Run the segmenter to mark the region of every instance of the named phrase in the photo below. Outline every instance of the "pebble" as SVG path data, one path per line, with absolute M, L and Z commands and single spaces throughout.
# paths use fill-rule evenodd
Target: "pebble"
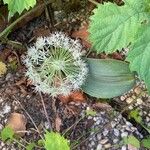
M 132 103 L 133 99 L 133 98 L 130 97 L 126 99 L 126 101 L 128 104 Z
M 102 145 L 100 144 L 98 144 L 96 150 L 101 150 L 102 149 Z
M 107 149 L 111 147 L 111 144 L 109 143 L 103 146 Z
M 113 143 L 116 144 L 118 141 L 118 139 L 113 139 Z
M 114 134 L 117 138 L 119 135 L 119 130 L 118 129 L 114 129 Z
M 143 103 L 142 99 L 138 98 L 137 100 L 137 104 L 141 105 Z
M 128 136 L 128 132 L 125 132 L 121 133 L 121 135 L 122 139 L 123 137 L 127 137 Z
M 109 131 L 106 129 L 105 128 L 103 132 L 102 132 L 105 137 L 107 135 Z
M 108 142 L 108 139 L 104 139 L 100 141 L 100 144 L 104 144 Z
M 126 146 L 124 146 L 120 149 L 122 150 L 126 150 Z

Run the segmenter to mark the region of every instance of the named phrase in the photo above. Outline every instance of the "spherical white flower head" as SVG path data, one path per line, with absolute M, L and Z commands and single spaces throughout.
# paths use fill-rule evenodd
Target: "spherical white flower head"
M 26 76 L 28 76 L 30 80 L 31 79 L 36 91 L 42 91 L 40 92 L 51 94 L 52 96 L 56 96 L 60 94 L 65 95 L 67 95 L 72 91 L 79 89 L 84 82 L 86 78 L 88 71 L 86 64 L 82 59 L 82 47 L 78 40 L 74 40 L 68 37 L 68 36 L 61 32 L 56 32 L 47 37 L 39 37 L 34 45 L 28 49 L 27 55 L 24 61 L 27 68 Z

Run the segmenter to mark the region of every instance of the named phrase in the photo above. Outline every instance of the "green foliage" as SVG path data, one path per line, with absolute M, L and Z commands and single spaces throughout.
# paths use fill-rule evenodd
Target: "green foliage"
M 90 39 L 93 45 L 94 50 L 95 50 L 99 53 L 105 51 L 103 52 L 110 53 L 116 51 L 117 49 L 121 50 L 121 48 L 126 47 L 130 44 L 131 48 L 128 55 L 126 60 L 130 62 L 130 70 L 133 71 L 137 72 L 140 78 L 140 79 L 144 80 L 147 86 L 149 92 L 150 94 L 150 47 L 149 49 L 150 43 L 150 35 L 149 37 L 150 31 L 150 1 L 148 0 L 124 0 L 124 4 L 123 6 L 119 6 L 115 4 L 109 2 L 104 4 L 105 5 L 99 5 L 97 6 L 99 7 L 94 10 L 94 14 L 95 15 L 91 16 L 91 21 L 89 29 L 90 35 Z
M 36 0 L 3 0 L 4 4 L 8 4 L 9 16 L 8 18 L 10 19 L 13 15 L 14 17 L 14 14 L 18 12 L 20 15 L 25 9 L 28 10 L 36 4 Z
M 127 136 L 129 137 L 124 137 L 123 141 L 124 139 L 124 144 L 129 144 L 137 148 L 140 148 L 140 141 L 134 136 Z
M 134 41 L 136 37 L 135 36 L 136 33 L 138 29 L 141 25 L 141 22 L 147 19 L 148 18 L 147 9 L 147 5 L 146 0 L 124 0 L 125 4 L 123 6 L 119 6 L 114 3 L 106 3 L 103 5 L 99 5 L 97 6 L 99 7 L 94 10 L 94 14 L 95 15 L 91 16 L 91 21 L 89 30 L 90 34 L 90 39 L 93 44 L 94 49 L 99 53 L 104 51 L 107 53 L 113 52 L 124 47 L 127 47 L 129 43 Z
M 127 57 L 127 61 L 131 62 L 130 63 L 130 68 L 132 71 L 136 71 L 141 79 L 144 80 L 148 88 L 150 94 L 150 35 L 150 24 L 144 24 L 139 30 L 138 34 L 137 35 L 137 39 L 135 43 L 134 43 L 132 48 Z
M 5 141 L 9 139 L 11 139 L 12 141 L 14 134 L 14 133 L 13 129 L 9 127 L 5 127 L 1 132 L 1 137 L 3 141 Z
M 68 141 L 62 136 L 58 133 L 52 132 L 50 132 L 46 131 L 45 137 L 44 146 L 46 149 L 47 150 L 70 150 Z
M 142 119 L 140 115 L 139 116 L 139 112 L 138 109 L 134 109 L 136 110 L 132 110 L 129 115 L 129 118 L 133 118 L 136 122 L 141 123 L 142 121 Z
M 150 148 L 150 137 L 146 139 L 144 139 L 141 141 L 142 145 L 146 148 Z
M 36 144 L 33 142 L 31 143 L 30 143 L 26 146 L 26 150 L 33 150 L 33 148 L 34 148 Z
M 110 98 L 115 97 L 121 95 L 129 90 L 133 87 L 135 83 L 135 79 L 134 74 L 130 72 L 129 67 L 130 66 L 126 63 L 121 61 L 110 59 L 93 59 L 89 58 L 88 57 L 87 62 L 89 66 L 89 74 L 85 83 L 82 87 L 83 91 L 88 94 L 94 97 L 101 98 Z

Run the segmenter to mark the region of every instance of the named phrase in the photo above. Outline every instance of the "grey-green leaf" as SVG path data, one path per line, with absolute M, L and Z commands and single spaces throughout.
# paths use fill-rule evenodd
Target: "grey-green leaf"
M 129 69 L 129 65 L 126 63 L 125 62 L 112 59 L 95 59 L 87 58 L 87 62 L 89 67 L 89 74 L 85 83 L 82 88 L 84 92 L 94 97 L 101 98 L 111 98 L 122 95 L 123 94 L 131 89 L 135 84 L 135 78 L 134 73 L 131 73 Z

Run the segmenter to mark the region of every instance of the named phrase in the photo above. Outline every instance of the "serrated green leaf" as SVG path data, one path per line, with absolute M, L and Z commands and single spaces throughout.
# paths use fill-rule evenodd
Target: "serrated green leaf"
M 150 148 L 150 138 L 146 138 L 148 139 L 143 139 L 141 143 L 142 143 L 142 145 L 146 148 Z
M 89 37 L 94 49 L 99 53 L 105 51 L 106 53 L 110 53 L 116 51 L 117 49 L 120 50 L 124 47 L 127 47 L 129 43 L 134 41 L 135 39 L 135 35 L 142 21 L 147 20 L 148 18 L 149 13 L 146 12 L 150 11 L 147 9 L 148 5 L 146 0 L 124 0 L 125 4 L 123 6 L 119 6 L 114 3 L 114 4 L 109 2 L 102 5 L 101 4 L 94 10 L 94 14 L 95 15 L 91 16 L 91 20 L 89 30 L 90 35 Z
M 137 148 L 140 148 L 140 142 L 136 137 L 131 135 L 132 136 L 125 137 L 123 138 L 124 144 L 129 144 Z
M 4 4 L 8 4 L 9 16 L 10 19 L 17 11 L 20 15 L 25 9 L 27 10 L 31 9 L 29 8 L 32 7 L 36 4 L 36 0 L 3 0 Z
M 1 132 L 1 137 L 3 141 L 6 141 L 8 139 L 13 139 L 14 133 L 13 129 L 9 127 L 5 127 Z
M 26 146 L 26 150 L 33 150 L 33 148 L 34 148 L 36 144 L 33 142 L 31 143 Z
M 134 119 L 136 122 L 141 123 L 142 123 L 142 119 L 140 115 L 139 116 L 139 112 L 138 109 L 134 109 L 136 110 L 132 110 L 129 115 L 129 117 Z
M 150 35 L 150 24 L 146 24 L 148 25 L 144 25 L 140 28 L 138 33 L 136 42 L 134 43 L 132 48 L 129 52 L 126 60 L 130 62 L 130 68 L 132 71 L 136 71 L 142 80 L 144 80 L 146 85 L 147 85 L 149 93 L 150 93 Z
M 47 150 L 70 150 L 69 144 L 67 140 L 62 136 L 58 133 L 52 132 L 50 132 L 46 131 L 45 137 L 44 146 L 46 149 Z
M 133 87 L 135 83 L 135 79 L 134 74 L 130 72 L 129 66 L 126 62 L 110 59 L 94 59 L 88 58 L 87 61 L 87 63 L 89 67 L 89 74 L 84 85 L 82 87 L 83 91 L 88 94 L 94 97 L 101 98 L 110 98 L 118 96 L 123 94 L 128 91 Z

